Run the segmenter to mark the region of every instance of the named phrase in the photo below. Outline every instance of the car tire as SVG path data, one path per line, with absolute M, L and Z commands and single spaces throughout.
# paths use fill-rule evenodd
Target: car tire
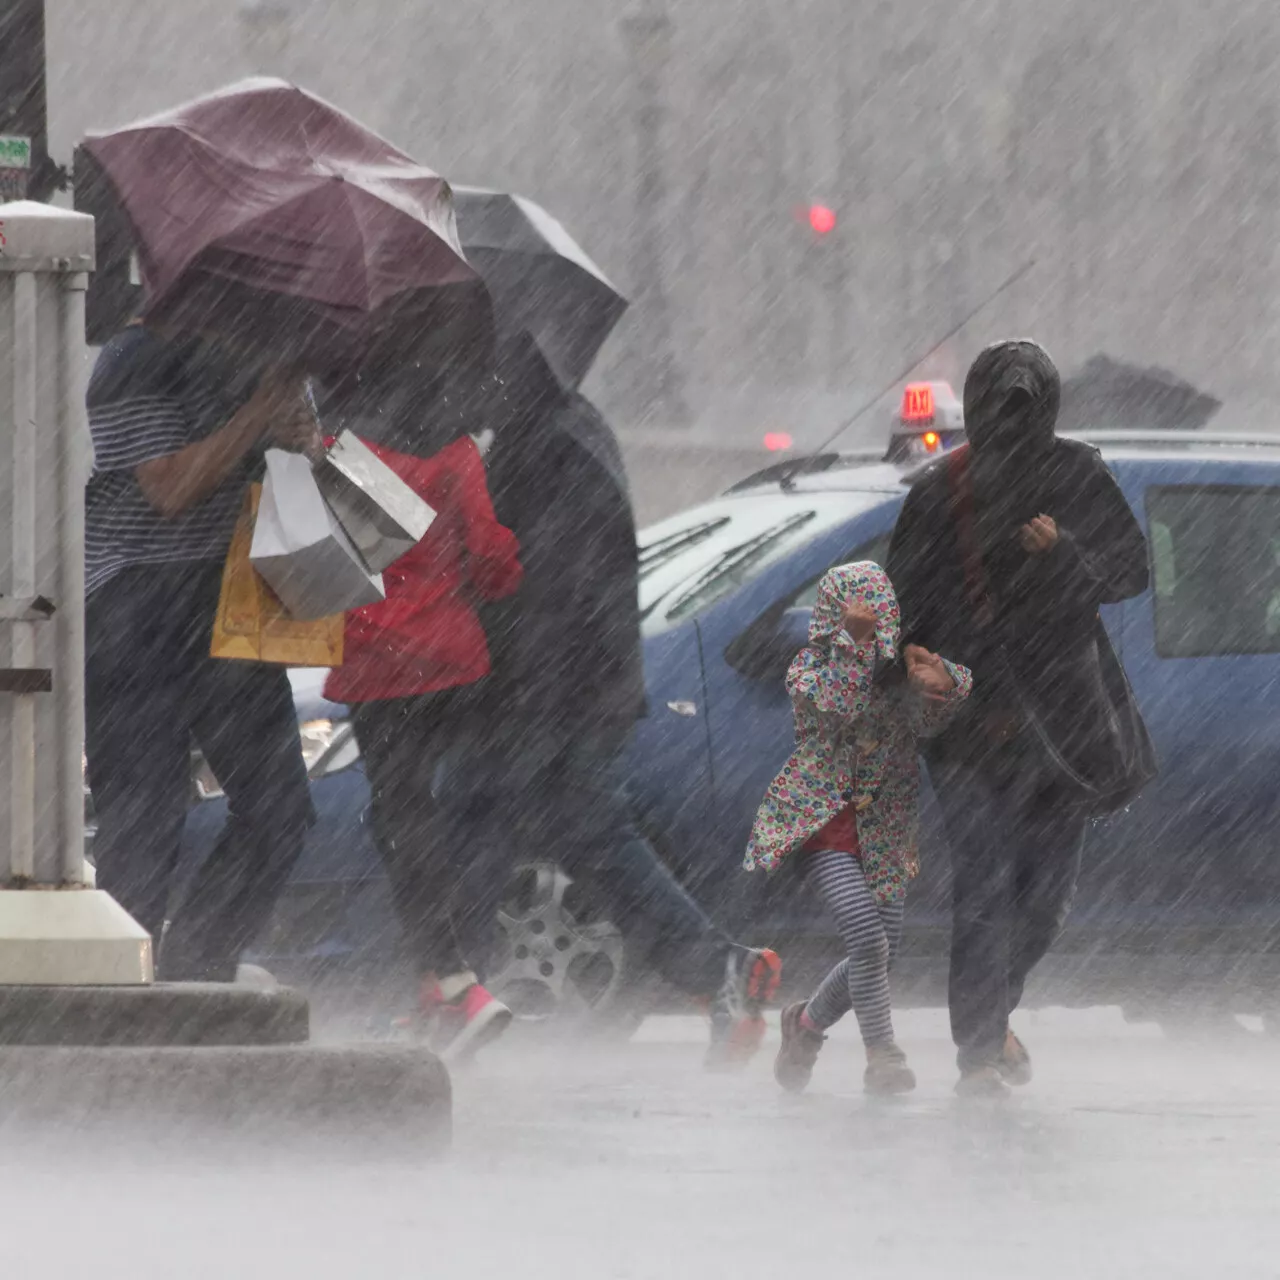
M 552 1033 L 603 1035 L 611 1039 L 629 1039 L 646 1016 L 647 1006 L 634 953 L 589 877 L 571 877 L 553 862 L 536 862 L 517 867 L 498 915 L 498 940 L 486 985 L 522 1022 L 543 1025 Z

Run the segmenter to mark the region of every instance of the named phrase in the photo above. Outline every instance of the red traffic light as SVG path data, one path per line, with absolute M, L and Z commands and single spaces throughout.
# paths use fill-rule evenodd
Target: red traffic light
M 834 210 L 824 205 L 814 204 L 809 207 L 808 216 L 809 223 L 813 231 L 819 235 L 825 235 L 834 230 L 837 224 L 837 216 Z

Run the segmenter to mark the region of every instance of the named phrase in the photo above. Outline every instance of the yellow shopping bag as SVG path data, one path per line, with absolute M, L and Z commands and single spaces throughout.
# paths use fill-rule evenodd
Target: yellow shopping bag
M 261 487 L 253 484 L 249 489 L 226 559 L 211 644 L 211 656 L 301 667 L 328 667 L 341 665 L 343 654 L 344 618 L 341 614 L 310 621 L 295 620 L 288 615 L 281 603 L 250 563 L 250 550 Z

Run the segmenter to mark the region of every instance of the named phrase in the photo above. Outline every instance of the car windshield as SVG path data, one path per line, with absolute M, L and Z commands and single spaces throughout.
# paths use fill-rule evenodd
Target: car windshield
M 640 534 L 640 606 L 646 634 L 653 634 L 707 609 L 758 576 L 771 564 L 803 543 L 886 501 L 883 493 L 843 492 L 798 494 L 768 493 L 725 497 L 654 525 Z

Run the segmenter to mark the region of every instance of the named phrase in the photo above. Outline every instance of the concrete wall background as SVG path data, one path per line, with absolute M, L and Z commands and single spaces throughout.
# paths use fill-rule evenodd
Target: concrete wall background
M 981 343 L 1010 331 L 1035 333 L 1068 368 L 1097 351 L 1171 367 L 1225 400 L 1222 425 L 1271 426 L 1279 393 L 1276 286 L 1280 8 L 1258 0 L 1062 0 L 666 0 L 470 0 L 293 0 L 249 5 L 230 0 L 48 0 L 52 149 L 64 159 L 85 129 L 110 126 L 259 69 L 283 74 L 336 101 L 454 180 L 506 185 L 541 199 L 560 215 L 635 302 L 589 385 L 619 426 L 686 427 L 718 448 L 751 449 L 767 430 L 791 430 L 802 444 L 822 439 L 867 389 L 884 382 L 1032 256 L 1038 267 L 933 360 L 924 372 L 956 378 Z M 819 244 L 799 215 L 815 199 L 838 210 L 838 228 Z M 876 417 L 854 439 L 883 430 Z

